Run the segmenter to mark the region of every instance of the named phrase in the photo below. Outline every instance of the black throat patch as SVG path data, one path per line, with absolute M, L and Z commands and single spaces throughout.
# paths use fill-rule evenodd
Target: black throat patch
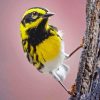
M 32 44 L 30 45 L 35 46 L 39 44 L 49 37 L 50 36 L 54 35 L 50 33 L 50 30 L 46 31 L 45 26 L 45 25 L 47 21 L 46 19 L 44 20 L 43 20 L 37 28 L 31 28 L 27 30 L 27 34 L 29 35 L 29 39 L 28 40 L 29 44 Z

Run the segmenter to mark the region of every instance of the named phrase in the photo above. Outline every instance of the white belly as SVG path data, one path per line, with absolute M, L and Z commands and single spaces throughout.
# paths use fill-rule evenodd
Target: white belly
M 44 66 L 45 67 L 41 69 L 41 72 L 46 73 L 48 73 L 52 71 L 62 65 L 65 58 L 64 45 L 63 41 L 62 43 L 61 50 L 57 57 L 54 59 L 45 63 Z

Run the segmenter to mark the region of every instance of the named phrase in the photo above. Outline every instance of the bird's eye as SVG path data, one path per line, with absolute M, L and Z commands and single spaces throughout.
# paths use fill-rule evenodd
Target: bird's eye
M 38 15 L 38 13 L 37 12 L 33 12 L 33 15 Z
M 33 12 L 32 14 L 32 18 L 35 19 L 38 17 L 38 13 L 37 12 Z

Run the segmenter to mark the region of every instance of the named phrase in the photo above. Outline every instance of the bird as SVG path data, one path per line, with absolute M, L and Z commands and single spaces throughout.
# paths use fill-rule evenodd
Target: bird
M 51 13 L 48 9 L 41 7 L 32 7 L 25 11 L 25 12 L 22 17 L 20 24 L 20 30 L 21 40 L 23 48 L 24 53 L 25 53 L 28 60 L 39 72 L 43 73 L 47 73 L 53 76 L 62 86 L 70 95 L 72 93 L 70 92 L 69 92 L 63 83 L 63 81 L 66 77 L 68 72 L 69 72 L 69 66 L 64 63 L 64 61 L 73 55 L 78 49 L 82 47 L 83 46 L 80 46 L 76 49 L 70 54 L 65 53 L 64 46 L 64 42 L 62 34 L 63 34 L 58 28 L 52 25 L 49 25 L 49 18 L 55 14 L 53 13 Z

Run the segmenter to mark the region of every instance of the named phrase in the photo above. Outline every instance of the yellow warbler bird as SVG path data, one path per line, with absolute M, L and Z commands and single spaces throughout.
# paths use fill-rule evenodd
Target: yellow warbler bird
M 53 16 L 54 14 L 50 12 L 46 9 L 41 7 L 35 7 L 28 9 L 24 14 L 21 21 L 20 26 L 20 30 L 22 42 L 24 52 L 25 52 L 28 59 L 30 63 L 31 63 L 35 66 L 37 70 L 43 73 L 48 73 L 52 75 L 63 87 L 69 94 L 69 92 L 65 87 L 62 82 L 65 78 L 69 68 L 68 67 L 68 66 L 64 64 L 64 60 L 72 55 L 73 53 L 69 55 L 66 54 L 64 50 L 64 45 L 63 40 L 61 35 L 63 34 L 57 29 L 57 28 L 53 26 L 48 24 L 48 21 L 49 17 Z

